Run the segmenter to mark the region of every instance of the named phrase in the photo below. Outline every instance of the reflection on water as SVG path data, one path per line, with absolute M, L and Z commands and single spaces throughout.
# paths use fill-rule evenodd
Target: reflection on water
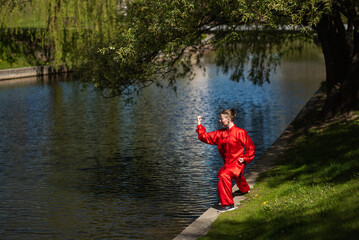
M 222 162 L 215 146 L 206 145 L 198 141 L 196 133 L 196 115 L 204 115 L 203 123 L 209 131 L 219 128 L 219 112 L 226 108 L 235 108 L 239 116 L 234 123 L 247 130 L 255 143 L 257 152 L 256 159 L 271 145 L 324 80 L 324 67 L 321 60 L 312 62 L 284 62 L 271 77 L 271 84 L 256 86 L 246 81 L 237 83 L 229 80 L 229 76 L 217 70 L 215 66 L 209 64 L 205 73 L 199 70 L 196 78 L 192 81 L 177 82 L 177 94 L 169 89 L 147 88 L 134 105 L 126 105 L 115 99 L 104 99 L 89 89 L 84 90 L 69 77 L 55 80 L 45 78 L 26 82 L 0 82 L 0 202 L 0 233 L 4 239 L 171 239 L 216 201 L 216 174 Z

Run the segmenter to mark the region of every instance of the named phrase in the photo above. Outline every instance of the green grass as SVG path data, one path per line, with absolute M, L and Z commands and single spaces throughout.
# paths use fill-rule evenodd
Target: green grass
M 327 127 L 310 131 L 296 140 L 292 148 L 287 151 L 274 168 L 260 175 L 254 188 L 237 210 L 221 214 L 218 219 L 214 222 L 208 235 L 199 239 L 356 239 L 359 235 L 359 118 L 355 120 L 337 122 Z
M 5 69 L 19 68 L 23 67 L 27 67 L 31 66 L 28 62 L 24 57 L 20 57 L 16 59 L 15 63 L 10 63 L 5 61 L 0 58 L 0 70 Z

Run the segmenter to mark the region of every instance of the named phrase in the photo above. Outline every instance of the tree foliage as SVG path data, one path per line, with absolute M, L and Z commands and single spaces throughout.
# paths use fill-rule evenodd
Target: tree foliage
M 135 0 L 129 3 L 124 33 L 113 51 L 109 48 L 102 49 L 102 54 L 111 56 L 121 70 L 126 69 L 130 72 L 117 80 L 114 88 L 102 79 L 94 80 L 96 85 L 104 89 L 112 89 L 114 95 L 121 95 L 123 91 L 116 86 L 130 77 L 133 83 L 143 85 L 154 82 L 158 79 L 166 77 L 172 85 L 177 73 L 190 72 L 189 64 L 194 56 L 200 56 L 201 50 L 208 46 L 218 47 L 225 43 L 231 43 L 243 41 L 244 37 L 240 32 L 246 29 L 266 31 L 270 29 L 280 29 L 299 30 L 305 33 L 313 30 L 317 32 L 322 46 L 326 63 L 327 75 L 328 99 L 324 110 L 327 116 L 331 116 L 337 112 L 343 112 L 358 106 L 359 52 L 359 2 L 355 0 L 295 0 L 291 1 L 283 0 L 265 0 L 259 1 L 237 0 L 221 0 L 197 1 L 191 0 L 157 1 Z M 258 61 L 254 62 L 251 76 L 267 77 L 268 69 L 263 67 L 263 59 L 268 48 L 260 49 L 260 45 L 253 53 Z M 235 75 L 240 76 L 242 71 L 235 71 Z M 259 35 L 253 38 L 258 43 Z M 255 82 L 260 82 L 257 77 L 253 77 Z
M 100 53 L 105 57 L 116 62 L 119 74 L 115 76 L 115 81 L 112 76 L 93 79 L 95 85 L 102 89 L 111 89 L 111 95 L 122 95 L 153 83 L 163 78 L 168 79 L 170 85 L 175 84 L 175 79 L 184 74 L 189 74 L 193 60 L 198 60 L 205 49 L 209 47 L 220 46 L 224 43 L 233 42 L 242 36 L 236 31 L 244 24 L 251 21 L 260 21 L 255 14 L 250 14 L 249 8 L 253 7 L 237 1 L 210 1 L 167 0 L 163 1 L 130 1 L 128 8 L 125 27 L 122 31 L 121 37 L 117 39 L 116 44 L 102 49 Z M 226 26 L 225 31 L 216 31 L 218 26 Z M 131 88 L 137 84 L 137 88 Z
M 55 67 L 65 65 L 70 68 L 74 68 L 82 63 L 89 50 L 95 45 L 108 46 L 108 43 L 116 39 L 120 31 L 123 13 L 118 9 L 121 8 L 122 1 L 116 0 L 88 0 L 84 1 L 76 0 L 34 0 L 14 1 L 2 0 L 0 7 L 0 25 L 2 33 L 4 37 L 11 38 L 18 42 L 22 42 L 26 50 L 22 54 L 28 56 L 30 51 L 32 55 L 42 56 L 34 59 L 31 63 L 40 65 L 47 64 Z M 0 47 L 8 52 L 17 50 L 13 46 L 6 43 L 8 41 L 1 41 Z M 38 45 L 38 40 L 41 40 L 41 46 Z
M 235 81 L 243 78 L 244 59 L 250 58 L 252 68 L 248 77 L 255 83 L 261 84 L 268 79 L 270 69 L 278 63 L 278 56 L 286 38 L 281 39 L 284 35 L 276 36 L 267 31 L 272 30 L 274 25 L 285 21 L 285 17 L 280 18 L 271 12 L 271 8 L 265 8 L 260 3 L 241 1 L 191 1 L 187 0 L 145 1 L 138 0 L 129 2 L 125 23 L 121 32 L 121 36 L 111 45 L 95 53 L 91 61 L 87 63 L 87 69 L 98 69 L 99 61 L 105 62 L 106 75 L 99 71 L 89 73 L 94 76 L 91 81 L 102 91 L 107 91 L 110 96 L 125 95 L 130 95 L 144 87 L 154 83 L 159 84 L 159 79 L 167 79 L 170 86 L 175 86 L 175 80 L 185 75 L 192 77 L 191 67 L 195 61 L 198 65 L 201 56 L 206 49 L 220 49 L 237 47 L 240 40 L 243 53 L 236 66 L 236 70 L 232 77 Z M 292 26 L 297 27 L 298 17 L 293 17 Z M 263 11 L 262 15 L 256 14 L 258 10 Z

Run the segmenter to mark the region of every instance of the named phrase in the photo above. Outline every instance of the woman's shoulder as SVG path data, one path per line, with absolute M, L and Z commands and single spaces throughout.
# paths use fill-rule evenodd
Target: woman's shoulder
M 246 130 L 235 125 L 234 128 L 235 126 L 235 131 L 239 133 L 247 133 L 247 131 Z

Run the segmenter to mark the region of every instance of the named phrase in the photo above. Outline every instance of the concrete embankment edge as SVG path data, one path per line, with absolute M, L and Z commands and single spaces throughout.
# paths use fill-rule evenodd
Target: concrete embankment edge
M 2 80 L 6 80 L 18 78 L 22 78 L 35 76 L 39 76 L 53 74 L 68 72 L 69 72 L 69 70 L 65 68 L 60 68 L 56 69 L 52 67 L 48 66 L 33 66 L 35 67 L 31 67 L 17 68 L 0 70 L 0 81 Z
M 294 135 L 294 129 L 293 125 L 294 121 L 302 119 L 308 112 L 315 108 L 322 102 L 326 95 L 318 90 L 311 98 L 284 131 L 280 136 L 269 148 L 254 164 L 246 173 L 245 176 L 250 187 L 253 188 L 260 173 L 262 173 L 270 169 L 284 152 L 288 147 Z M 214 208 L 210 208 L 205 212 L 195 221 L 191 224 L 178 235 L 173 240 L 194 240 L 198 238 L 207 234 L 210 228 L 212 223 L 216 220 L 220 213 Z M 245 196 L 235 196 L 234 199 L 235 205 L 238 206 L 245 198 Z M 233 191 L 238 190 L 237 186 L 233 186 Z

